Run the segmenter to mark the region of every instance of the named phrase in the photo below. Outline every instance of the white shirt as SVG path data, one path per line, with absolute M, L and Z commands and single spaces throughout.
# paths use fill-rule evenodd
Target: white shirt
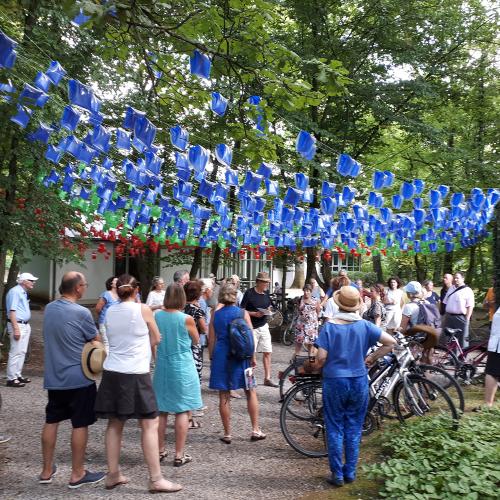
M 148 328 L 141 311 L 142 305 L 134 302 L 126 301 L 109 307 L 105 318 L 106 331 L 109 344 L 109 352 L 103 364 L 104 370 L 128 374 L 144 374 L 150 372 L 151 348 Z
M 387 299 L 395 301 L 394 302 L 394 304 L 385 304 L 386 309 L 392 309 L 396 308 L 400 309 L 401 307 L 401 301 L 403 297 L 403 291 L 400 287 L 396 289 L 387 289 L 386 291 L 386 295 Z
M 165 294 L 165 290 L 158 291 L 154 290 L 150 292 L 149 293 L 145 304 L 151 307 L 156 306 L 162 306 L 163 304 Z
M 488 344 L 488 351 L 493 352 L 500 353 L 500 308 L 498 308 L 495 313 L 493 317 L 490 336 Z
M 475 304 L 473 292 L 471 288 L 467 286 L 455 292 L 458 287 L 452 286 L 448 291 L 443 301 L 444 304 L 446 304 L 446 313 L 453 314 L 459 314 L 466 315 L 468 306 L 473 308 Z
M 337 304 L 334 301 L 333 297 L 329 299 L 328 299 L 325 306 L 324 316 L 329 319 L 331 319 L 339 312 L 339 308 Z

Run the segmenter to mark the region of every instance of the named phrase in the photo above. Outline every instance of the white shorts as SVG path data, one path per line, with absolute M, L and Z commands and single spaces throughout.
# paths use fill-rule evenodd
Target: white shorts
M 268 324 L 267 323 L 261 327 L 255 328 L 253 330 L 254 341 L 255 347 L 255 351 L 265 353 L 267 352 L 272 353 L 272 347 L 271 336 Z
M 395 329 L 400 327 L 402 318 L 402 309 L 398 307 L 395 307 L 390 309 L 386 309 L 386 328 L 389 329 Z

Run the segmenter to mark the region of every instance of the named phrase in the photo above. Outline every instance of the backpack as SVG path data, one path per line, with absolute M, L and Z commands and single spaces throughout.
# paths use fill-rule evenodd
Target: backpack
M 250 359 L 253 357 L 255 349 L 254 343 L 253 332 L 244 318 L 244 310 L 241 311 L 241 316 L 232 320 L 229 325 L 230 355 L 233 359 L 243 360 Z
M 418 303 L 419 308 L 419 312 L 417 322 L 417 324 L 422 324 L 430 326 L 436 329 L 441 329 L 441 317 L 440 312 L 437 306 L 426 301 L 422 301 Z

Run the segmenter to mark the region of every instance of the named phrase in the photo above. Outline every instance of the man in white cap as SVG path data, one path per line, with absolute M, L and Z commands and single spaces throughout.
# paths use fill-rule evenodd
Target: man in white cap
M 24 387 L 26 383 L 32 382 L 31 380 L 22 376 L 22 372 L 31 332 L 31 328 L 29 322 L 31 318 L 31 314 L 29 306 L 28 292 L 32 290 L 38 278 L 27 272 L 19 274 L 17 281 L 18 284 L 9 290 L 6 297 L 6 304 L 8 321 L 7 326 L 10 337 L 10 346 L 9 357 L 7 365 L 7 381 L 6 385 L 9 387 Z

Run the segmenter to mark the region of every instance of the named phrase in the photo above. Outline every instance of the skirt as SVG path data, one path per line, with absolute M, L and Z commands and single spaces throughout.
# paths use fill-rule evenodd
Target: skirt
M 496 378 L 500 378 L 500 353 L 496 352 L 488 351 L 488 357 L 484 373 Z
M 101 383 L 98 389 L 95 406 L 95 412 L 97 417 L 103 419 L 109 419 L 114 418 L 124 421 L 130 419 L 155 419 L 158 415 L 158 409 L 150 374 L 126 374 L 104 370 Z

